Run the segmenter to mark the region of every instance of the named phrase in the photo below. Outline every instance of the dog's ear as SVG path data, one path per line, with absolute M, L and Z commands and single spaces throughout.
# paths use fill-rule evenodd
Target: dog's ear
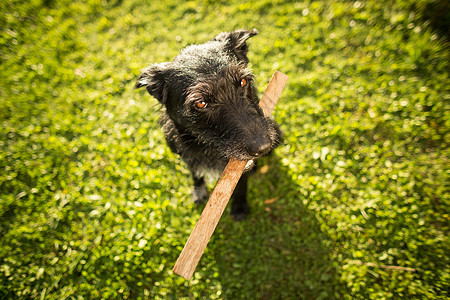
M 218 41 L 225 42 L 227 47 L 236 55 L 238 59 L 246 65 L 249 61 L 247 57 L 248 50 L 248 46 L 246 42 L 249 38 L 259 33 L 256 29 L 250 30 L 246 30 L 242 29 L 231 32 L 224 32 L 219 34 L 213 41 Z
M 135 88 L 140 88 L 145 86 L 148 92 L 160 102 L 160 103 L 165 104 L 167 97 L 166 81 L 170 71 L 171 71 L 171 63 L 167 62 L 166 63 L 154 64 L 147 67 L 143 70 L 138 79 L 135 85 Z

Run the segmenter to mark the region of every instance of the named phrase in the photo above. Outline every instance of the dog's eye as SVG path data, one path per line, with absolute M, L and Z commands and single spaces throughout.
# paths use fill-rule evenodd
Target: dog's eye
M 201 109 L 207 107 L 207 102 L 200 100 L 195 102 L 196 107 Z
M 240 83 L 241 87 L 242 87 L 246 86 L 247 82 L 248 81 L 244 78 L 242 78 Z

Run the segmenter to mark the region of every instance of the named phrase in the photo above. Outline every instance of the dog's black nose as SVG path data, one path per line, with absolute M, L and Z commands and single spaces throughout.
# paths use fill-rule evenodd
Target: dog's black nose
M 249 140 L 247 146 L 247 150 L 250 155 L 255 157 L 260 156 L 265 154 L 269 151 L 271 147 L 271 143 L 269 138 L 257 138 L 255 139 Z

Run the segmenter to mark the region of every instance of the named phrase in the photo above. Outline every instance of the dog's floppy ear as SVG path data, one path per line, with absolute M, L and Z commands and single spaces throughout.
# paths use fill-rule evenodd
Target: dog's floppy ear
M 246 64 L 249 62 L 247 56 L 248 50 L 248 46 L 246 42 L 249 38 L 259 33 L 256 29 L 248 30 L 241 29 L 231 32 L 224 32 L 219 34 L 213 41 L 218 41 L 225 42 L 227 46 L 230 50 L 234 52 L 238 59 Z
M 167 77 L 171 69 L 171 63 L 166 62 L 166 63 L 153 64 L 145 68 L 140 75 L 138 80 L 135 85 L 135 88 L 146 87 L 147 91 L 161 103 L 165 104 L 167 97 L 167 91 L 166 86 Z

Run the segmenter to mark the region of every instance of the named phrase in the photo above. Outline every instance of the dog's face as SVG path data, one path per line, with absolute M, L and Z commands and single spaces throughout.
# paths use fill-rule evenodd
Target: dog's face
M 280 137 L 279 129 L 273 121 L 264 117 L 263 113 L 258 104 L 257 92 L 254 83 L 254 76 L 247 67 L 248 61 L 247 55 L 248 49 L 246 40 L 257 33 L 256 29 L 252 31 L 241 30 L 228 33 L 221 33 L 213 40 L 204 44 L 187 47 L 170 63 L 154 64 L 146 68 L 140 76 L 136 87 L 145 86 L 150 94 L 165 106 L 167 113 L 179 129 L 195 137 L 198 141 L 215 149 L 224 157 L 246 160 L 258 157 L 268 152 L 278 145 Z

